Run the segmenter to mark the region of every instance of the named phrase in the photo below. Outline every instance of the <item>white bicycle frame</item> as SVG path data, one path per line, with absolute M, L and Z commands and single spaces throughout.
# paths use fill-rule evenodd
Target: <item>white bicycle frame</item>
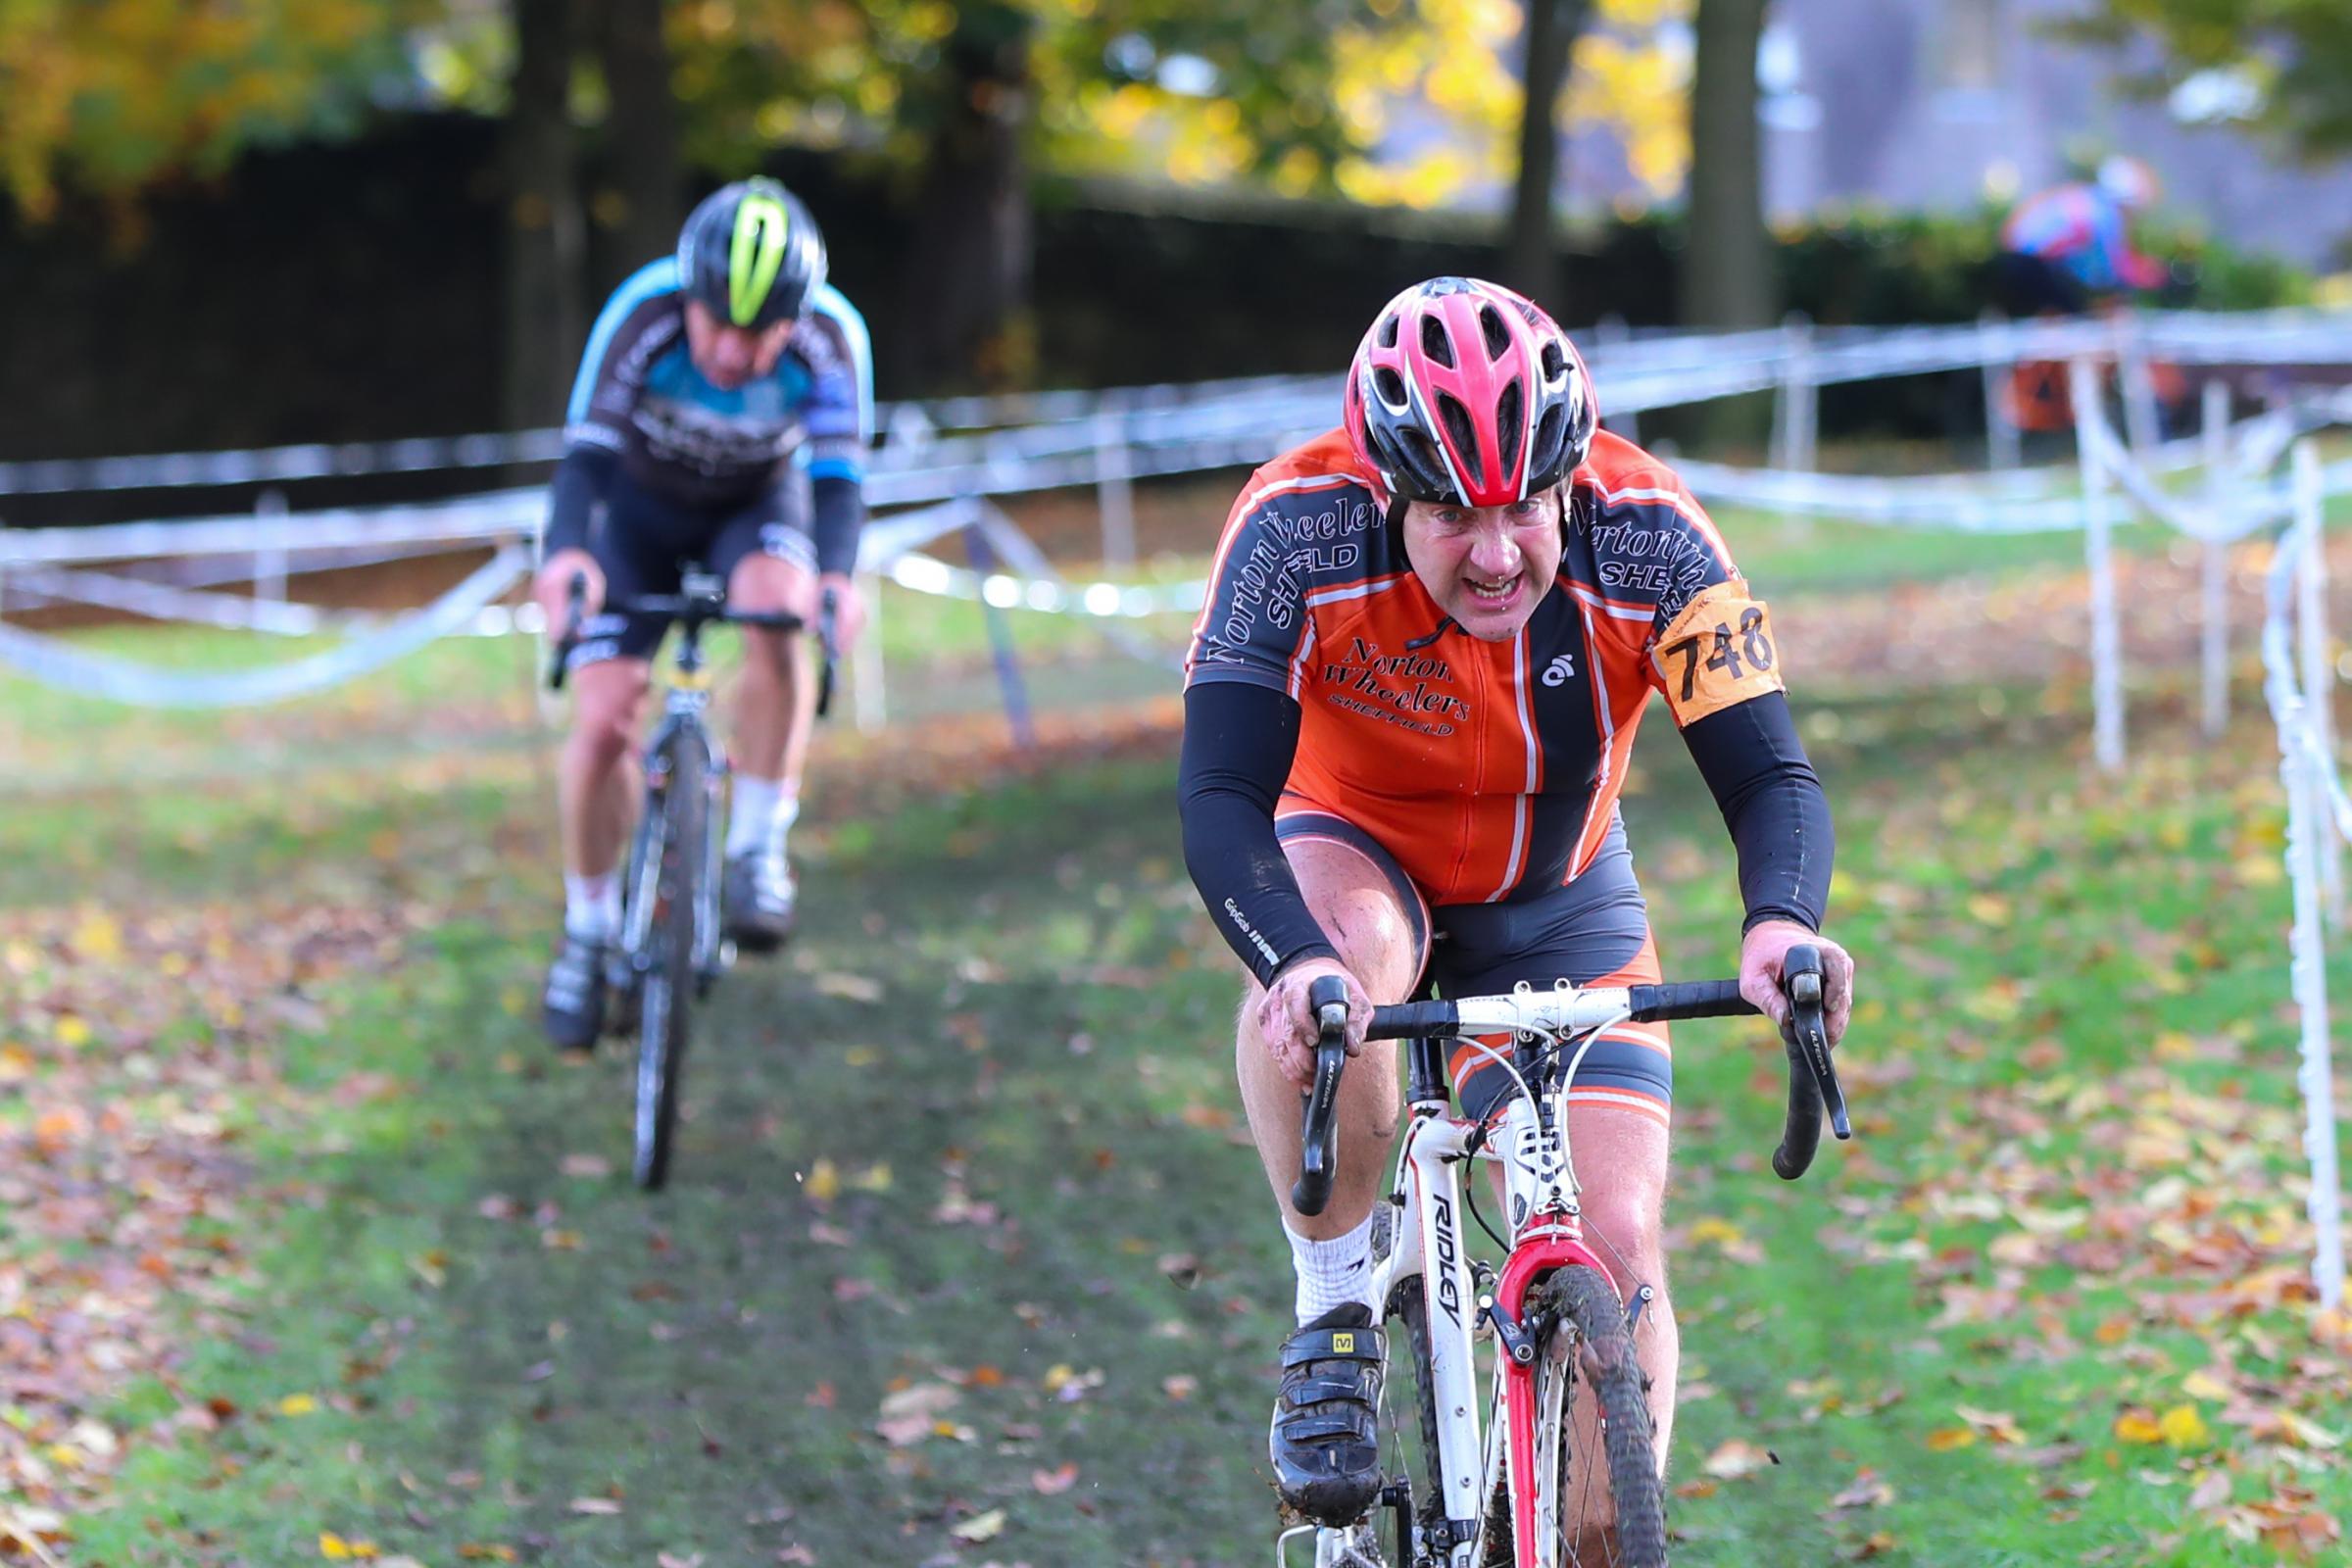
M 1479 1122 L 1452 1114 L 1446 1092 L 1409 1106 L 1390 1200 L 1400 1208 L 1390 1255 L 1375 1265 L 1374 1299 L 1385 1303 L 1397 1284 L 1417 1276 L 1423 1281 L 1438 1452 L 1425 1463 L 1441 1480 L 1444 1513 L 1457 1536 L 1450 1544 L 1425 1543 L 1427 1560 L 1466 1568 L 1485 1560 L 1491 1498 L 1499 1478 L 1508 1485 L 1515 1568 L 1557 1568 L 1561 1562 L 1556 1456 L 1568 1411 L 1533 1409 L 1531 1362 L 1521 1363 L 1497 1347 L 1483 1432 L 1478 1396 L 1475 1341 L 1489 1309 L 1497 1306 L 1519 1325 L 1529 1284 L 1562 1266 L 1590 1264 L 1624 1292 L 1612 1271 L 1585 1246 L 1566 1128 L 1566 1091 L 1593 1039 L 1630 1015 L 1625 988 L 1577 989 L 1564 983 L 1544 992 L 1523 985 L 1512 995 L 1464 999 L 1456 1004 L 1462 1033 L 1584 1039 L 1567 1065 L 1545 1089 L 1549 1130 L 1522 1079 L 1481 1139 Z M 1489 1290 L 1480 1294 L 1463 1236 L 1461 1166 L 1471 1160 L 1501 1163 L 1510 1227 L 1510 1254 Z M 1386 1564 L 1360 1525 L 1339 1528 L 1304 1526 L 1285 1532 L 1277 1544 L 1278 1568 L 1288 1540 L 1312 1533 L 1316 1544 L 1315 1568 L 1409 1568 Z M 1478 1045 L 1494 1058 L 1494 1068 L 1519 1078 L 1507 1053 Z M 1411 1530 L 1417 1542 L 1421 1526 L 1416 1507 Z

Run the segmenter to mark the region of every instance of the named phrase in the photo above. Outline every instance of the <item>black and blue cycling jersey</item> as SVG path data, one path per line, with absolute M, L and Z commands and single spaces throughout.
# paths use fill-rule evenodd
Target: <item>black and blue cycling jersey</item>
M 738 510 L 804 472 L 813 494 L 813 544 L 820 570 L 849 570 L 863 514 L 861 488 L 872 426 L 872 353 L 862 318 L 835 288 L 820 285 L 771 372 L 733 390 L 716 387 L 697 370 L 690 356 L 675 258 L 662 258 L 634 273 L 607 302 L 591 333 L 566 413 L 564 461 L 556 478 L 546 540 L 548 551 L 587 544 L 594 506 L 605 497 L 615 465 L 638 491 L 700 514 Z

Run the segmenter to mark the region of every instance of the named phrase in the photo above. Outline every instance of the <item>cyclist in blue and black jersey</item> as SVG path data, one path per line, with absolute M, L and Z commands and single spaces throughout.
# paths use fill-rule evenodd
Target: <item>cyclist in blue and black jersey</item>
M 825 242 L 805 205 L 774 181 L 756 178 L 723 186 L 686 220 L 675 254 L 646 266 L 620 286 L 597 318 L 572 394 L 534 597 L 558 626 L 574 574 L 586 577 L 589 617 L 569 663 L 576 708 L 561 762 L 561 810 L 566 886 L 564 935 L 543 996 L 546 1029 L 560 1046 L 587 1049 L 602 1018 L 606 954 L 619 932 L 618 862 L 637 792 L 633 775 L 653 655 L 667 617 L 602 612 L 607 600 L 675 591 L 689 560 L 726 578 L 733 607 L 793 612 L 813 622 L 821 588 L 834 591 L 843 645 L 855 640 L 864 614 L 851 576 L 864 516 L 861 483 L 871 425 L 871 356 L 862 318 L 826 280 Z M 805 638 L 750 628 L 732 742 L 735 765 L 722 894 L 728 934 L 747 952 L 773 949 L 790 931 L 798 892 L 786 852 L 813 717 L 812 679 Z

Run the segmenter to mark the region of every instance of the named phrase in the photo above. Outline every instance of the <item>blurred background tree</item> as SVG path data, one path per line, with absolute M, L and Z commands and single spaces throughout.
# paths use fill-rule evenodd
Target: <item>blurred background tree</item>
M 2143 92 L 2168 95 L 2187 91 L 2214 111 L 2212 118 L 2244 121 L 2273 131 L 2307 160 L 2318 161 L 2352 156 L 2352 7 L 2343 0 L 2097 0 L 2087 15 L 2070 21 L 2059 30 L 2076 38 L 2117 46 L 2156 45 L 2156 57 L 2125 77 Z
M 175 176 L 220 172 L 251 145 L 357 131 L 370 111 L 411 97 L 408 43 L 412 28 L 439 13 L 438 0 L 250 0 L 234 5 L 169 0 L 7 0 L 0 4 L 0 181 L 18 207 L 38 220 L 55 211 L 61 178 L 101 196 L 122 198 Z

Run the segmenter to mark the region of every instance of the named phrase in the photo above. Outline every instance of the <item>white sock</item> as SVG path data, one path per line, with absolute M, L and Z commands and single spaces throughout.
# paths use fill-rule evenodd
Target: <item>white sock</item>
M 797 793 L 787 793 L 783 781 L 737 774 L 733 781 L 730 815 L 725 854 L 730 858 L 755 852 L 783 855 L 788 831 L 797 819 L 799 805 Z
M 1298 1324 L 1304 1326 L 1337 1306 L 1358 1301 L 1379 1316 L 1377 1305 L 1373 1301 L 1372 1216 L 1368 1214 L 1358 1226 L 1342 1236 L 1328 1240 L 1308 1240 L 1284 1227 L 1292 1252 L 1297 1282 L 1295 1307 Z
M 610 939 L 619 931 L 621 920 L 620 879 L 615 871 L 596 876 L 565 875 L 565 927 L 568 932 L 586 938 L 600 940 Z

